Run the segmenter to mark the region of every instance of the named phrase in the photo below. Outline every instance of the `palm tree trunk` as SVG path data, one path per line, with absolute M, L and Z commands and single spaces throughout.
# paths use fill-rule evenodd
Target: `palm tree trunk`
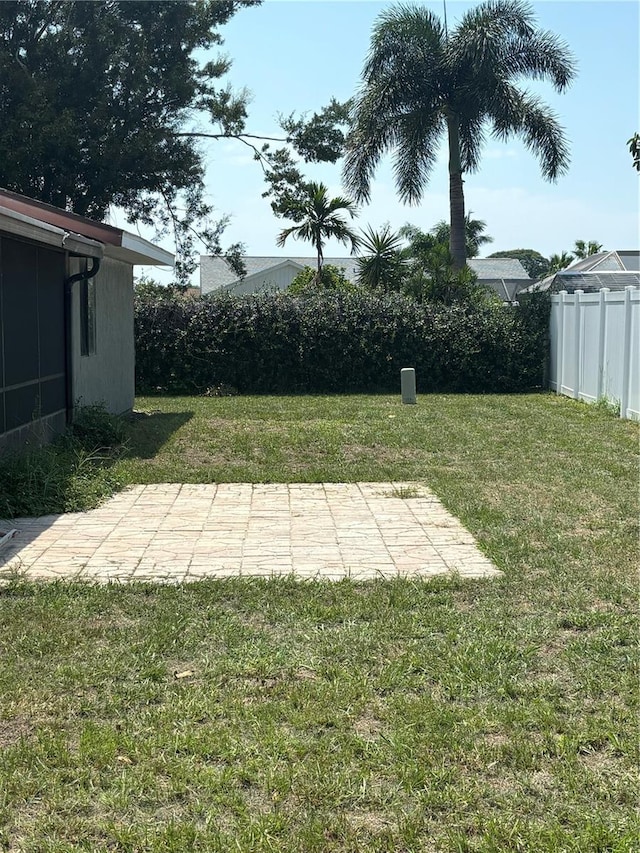
M 321 284 L 321 275 L 323 263 L 323 258 L 322 243 L 319 238 L 316 246 L 317 250 L 317 263 L 316 282 L 316 286 L 319 288 Z
M 466 264 L 465 229 L 465 217 L 463 185 L 458 124 L 458 116 L 454 113 L 447 111 L 446 116 L 448 132 L 449 158 L 450 208 L 450 241 L 449 246 L 453 262 L 453 268 L 457 271 L 463 269 Z

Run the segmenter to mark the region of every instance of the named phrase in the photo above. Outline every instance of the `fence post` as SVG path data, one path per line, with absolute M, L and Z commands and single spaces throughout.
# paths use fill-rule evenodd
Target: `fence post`
M 574 333 L 575 337 L 574 342 L 575 385 L 573 395 L 573 399 L 579 399 L 581 379 L 580 374 L 580 362 L 581 328 L 580 324 L 581 318 L 581 300 L 584 290 L 576 290 L 574 293 L 574 308 L 575 312 L 574 323 Z
M 604 367 L 605 347 L 606 325 L 607 297 L 609 293 L 609 288 L 602 288 L 599 292 L 599 327 L 598 350 L 596 394 L 596 403 L 604 396 Z
M 558 331 L 556 344 L 557 348 L 556 357 L 556 392 L 559 396 L 561 393 L 564 368 L 563 360 L 564 316 L 564 299 L 567 294 L 566 289 L 559 292 L 557 332 Z
M 620 407 L 620 418 L 626 418 L 629 401 L 629 392 L 631 357 L 631 294 L 634 289 L 634 286 L 626 286 L 624 296 L 624 326 L 622 350 L 623 357 L 622 374 L 622 381 Z

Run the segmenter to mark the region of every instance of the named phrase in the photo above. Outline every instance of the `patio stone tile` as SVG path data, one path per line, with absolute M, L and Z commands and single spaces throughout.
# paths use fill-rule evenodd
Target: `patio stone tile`
M 428 577 L 452 571 L 462 577 L 490 577 L 501 573 L 477 548 L 473 538 L 422 483 L 247 484 L 160 484 L 133 486 L 91 512 L 12 521 L 19 532 L 0 553 L 0 567 L 26 570 L 29 577 L 44 579 L 66 577 L 102 583 L 141 580 L 180 583 L 205 577 L 294 575 L 301 578 L 366 579 L 397 576 Z
M 205 547 L 197 545 L 194 548 L 191 557 L 192 560 L 204 560 L 214 558 L 239 559 L 242 555 L 242 544 L 238 543 L 232 546 L 216 547 Z

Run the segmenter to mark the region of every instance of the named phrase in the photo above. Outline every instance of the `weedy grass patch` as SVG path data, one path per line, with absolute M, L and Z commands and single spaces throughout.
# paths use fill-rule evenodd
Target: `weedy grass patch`
M 94 507 L 125 485 L 112 468 L 122 451 L 127 438 L 127 426 L 124 419 L 108 414 L 102 405 L 80 407 L 77 411 L 73 424 L 51 444 L 40 447 L 33 447 L 19 453 L 5 453 L 0 459 L 0 518 L 34 516 L 86 510 Z
M 149 414 L 130 425 L 127 455 L 113 465 L 121 482 L 247 480 L 383 480 L 424 482 L 463 521 L 505 575 L 495 580 L 376 581 L 371 583 L 228 579 L 178 587 L 41 585 L 10 577 L 0 591 L 0 849 L 54 853 L 65 851 L 407 851 L 549 851 L 632 853 L 637 848 L 638 684 L 638 428 L 600 409 L 547 395 L 515 397 L 421 397 L 416 407 L 402 407 L 394 397 L 145 399 L 137 404 Z

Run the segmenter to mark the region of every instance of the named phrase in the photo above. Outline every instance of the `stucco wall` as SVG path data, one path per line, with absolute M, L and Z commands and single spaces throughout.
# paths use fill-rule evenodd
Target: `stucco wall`
M 249 276 L 226 289 L 235 295 L 240 295 L 278 291 L 286 290 L 299 272 L 300 268 L 292 264 L 283 266 Z
M 81 355 L 80 300 L 80 283 L 73 284 L 72 321 L 72 347 L 73 359 L 72 382 L 74 404 L 86 405 L 103 402 L 109 412 L 119 414 L 132 409 L 134 401 L 134 324 L 133 301 L 133 273 L 131 265 L 103 257 L 95 282 L 96 305 L 95 354 Z M 73 259 L 71 265 L 71 273 L 79 272 L 81 262 Z

